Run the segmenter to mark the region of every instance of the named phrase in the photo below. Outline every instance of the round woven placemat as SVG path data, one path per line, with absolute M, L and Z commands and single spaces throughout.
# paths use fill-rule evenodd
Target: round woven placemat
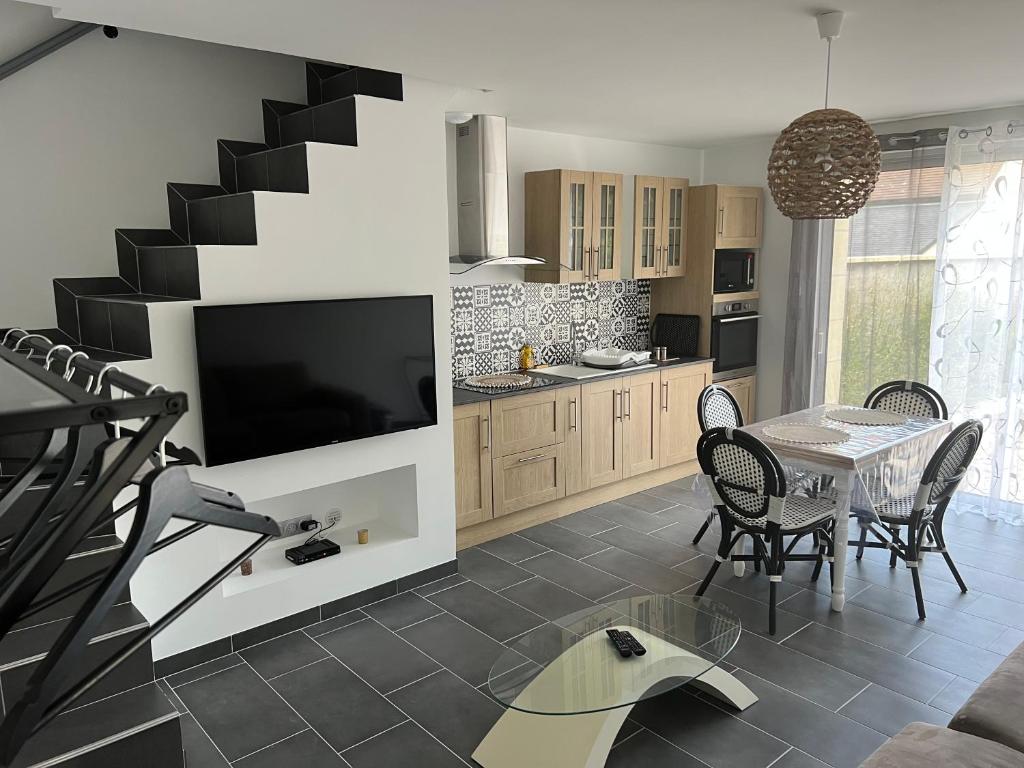
M 766 437 L 791 443 L 822 445 L 843 443 L 850 439 L 850 435 L 842 430 L 814 425 L 791 423 L 771 425 L 763 428 L 762 433 Z
M 878 410 L 853 407 L 847 407 L 827 411 L 825 415 L 828 419 L 842 423 L 865 426 L 886 426 L 901 425 L 907 423 L 907 417 L 901 414 Z
M 527 386 L 531 380 L 529 376 L 522 374 L 510 374 L 483 375 L 471 376 L 465 379 L 463 383 L 473 386 L 492 389 L 515 389 Z

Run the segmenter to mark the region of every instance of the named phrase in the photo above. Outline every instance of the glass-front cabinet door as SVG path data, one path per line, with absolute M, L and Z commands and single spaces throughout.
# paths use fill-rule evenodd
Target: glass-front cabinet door
M 573 282 L 581 282 L 589 279 L 594 269 L 593 262 L 592 236 L 593 202 L 593 174 L 579 171 L 562 171 L 563 213 L 562 217 L 563 235 L 563 250 L 561 258 L 561 271 L 564 281 Z
M 678 277 L 685 275 L 685 249 L 687 197 L 689 184 L 687 179 L 677 178 L 664 178 L 662 247 L 661 260 L 657 275 L 664 277 Z
M 652 278 L 660 276 L 661 263 L 663 206 L 662 202 L 664 186 L 662 177 L 642 176 L 637 175 L 635 179 L 634 204 L 634 278 Z
M 620 260 L 621 254 L 622 184 L 623 177 L 618 174 L 594 172 L 593 177 L 593 194 L 594 210 L 592 224 L 593 269 L 589 278 L 604 281 L 619 280 L 621 275 Z

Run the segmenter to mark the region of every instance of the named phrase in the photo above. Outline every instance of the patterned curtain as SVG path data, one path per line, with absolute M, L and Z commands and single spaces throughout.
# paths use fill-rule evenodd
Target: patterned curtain
M 1001 122 L 982 128 L 949 128 L 940 216 L 930 340 L 930 384 L 941 393 L 955 422 L 977 417 L 985 427 L 984 441 L 958 494 L 958 507 L 1015 524 L 1024 524 L 1024 310 L 1024 238 L 1021 231 L 1024 200 L 1024 122 Z

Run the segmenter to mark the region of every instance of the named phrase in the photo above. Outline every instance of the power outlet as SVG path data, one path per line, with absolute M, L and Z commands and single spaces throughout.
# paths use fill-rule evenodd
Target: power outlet
M 340 509 L 335 508 L 328 511 L 325 520 L 325 528 L 334 524 L 340 525 L 342 514 Z
M 279 526 L 282 534 L 282 538 L 286 538 L 302 534 L 309 534 L 302 530 L 300 526 L 302 522 L 312 520 L 312 515 L 308 514 L 303 515 L 279 522 Z

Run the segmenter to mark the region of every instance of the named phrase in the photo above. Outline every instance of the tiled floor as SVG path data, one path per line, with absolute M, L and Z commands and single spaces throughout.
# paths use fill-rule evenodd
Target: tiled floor
M 690 542 L 704 516 L 683 480 L 461 552 L 459 574 L 174 675 L 164 681 L 181 711 L 189 768 L 297 766 L 304 768 L 428 768 L 473 765 L 469 755 L 503 709 L 486 695 L 487 672 L 504 645 L 528 632 L 544 632 L 548 621 L 599 601 L 637 593 L 691 593 L 705 574 L 717 541 L 717 527 L 695 548 Z M 971 592 L 962 596 L 940 557 L 929 555 L 922 569 L 929 619 L 918 623 L 908 570 L 890 570 L 883 550 L 871 550 L 848 570 L 846 612 L 831 613 L 825 575 L 817 586 L 808 581 L 811 563 L 792 563 L 785 574 L 776 637 L 767 636 L 767 579 L 751 574 L 739 580 L 723 567 L 708 595 L 730 606 L 743 620 L 744 631 L 727 664 L 761 699 L 744 713 L 731 712 L 681 689 L 635 707 L 607 764 L 611 767 L 801 768 L 855 766 L 905 724 L 916 720 L 944 724 L 976 686 L 1024 637 L 1024 529 L 997 525 L 974 515 L 947 515 L 946 536 Z

